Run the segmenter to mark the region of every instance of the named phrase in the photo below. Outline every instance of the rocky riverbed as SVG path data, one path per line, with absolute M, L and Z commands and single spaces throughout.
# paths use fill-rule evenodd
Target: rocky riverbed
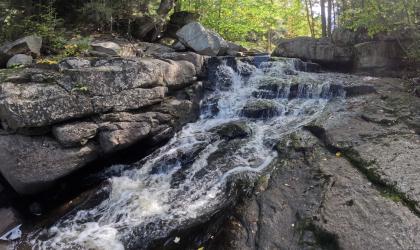
M 0 110 L 2 121 L 0 171 L 14 189 L 23 194 L 32 193 L 53 186 L 65 176 L 95 160 L 110 157 L 129 149 L 131 154 L 144 155 L 144 149 L 162 146 L 139 161 L 94 171 L 95 186 L 60 201 L 53 209 L 43 209 L 46 199 L 18 208 L 0 210 L 0 216 L 11 219 L 0 229 L 6 232 L 23 222 L 22 237 L 6 244 L 13 248 L 58 249 L 153 249 L 323 249 L 417 249 L 420 245 L 417 235 L 420 229 L 418 172 L 420 151 L 420 103 L 411 82 L 395 78 L 382 78 L 344 74 L 307 72 L 320 70 L 316 65 L 293 59 L 258 57 L 235 58 L 231 57 L 206 58 L 193 53 L 168 53 L 160 59 L 113 59 L 91 60 L 72 58 L 58 64 L 59 69 L 39 69 L 11 70 L 2 75 Z M 78 174 L 77 185 L 92 181 L 91 175 Z M 4 239 L 13 239 L 14 234 L 7 234 Z M 32 216 L 21 216 L 24 209 Z M 63 191 L 57 190 L 54 195 L 63 195 Z

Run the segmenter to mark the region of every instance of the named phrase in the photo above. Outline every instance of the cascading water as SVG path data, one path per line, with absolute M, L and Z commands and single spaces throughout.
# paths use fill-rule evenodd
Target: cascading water
M 314 119 L 322 111 L 332 94 L 329 90 L 329 84 L 319 82 L 315 74 L 295 71 L 294 60 L 289 60 L 259 63 L 257 67 L 238 61 L 235 70 L 225 64 L 219 65 L 216 73 L 217 85 L 214 91 L 208 93 L 203 101 L 201 118 L 196 122 L 189 124 L 174 136 L 171 141 L 138 163 L 128 166 L 115 166 L 107 171 L 111 187 L 109 197 L 93 208 L 79 211 L 62 219 L 49 228 L 31 235 L 30 244 L 36 249 L 135 249 L 146 247 L 149 240 L 165 237 L 173 230 L 218 210 L 227 200 L 227 184 L 231 178 L 241 172 L 258 172 L 266 168 L 276 156 L 273 146 L 282 137 Z M 220 126 L 232 122 L 241 122 L 253 132 L 245 138 L 239 138 L 229 142 L 216 133 Z

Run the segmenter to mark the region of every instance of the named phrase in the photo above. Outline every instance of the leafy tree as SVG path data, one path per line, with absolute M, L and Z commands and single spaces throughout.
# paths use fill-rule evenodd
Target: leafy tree
M 201 21 L 204 25 L 213 29 L 229 40 L 247 45 L 255 46 L 256 45 L 271 51 L 271 44 L 280 38 L 284 38 L 307 35 L 311 35 L 311 28 L 319 25 L 315 17 L 310 28 L 307 23 L 306 18 L 307 13 L 304 2 L 300 0 L 203 0 L 197 1 L 183 0 L 179 0 L 178 9 L 197 12 L 201 15 Z

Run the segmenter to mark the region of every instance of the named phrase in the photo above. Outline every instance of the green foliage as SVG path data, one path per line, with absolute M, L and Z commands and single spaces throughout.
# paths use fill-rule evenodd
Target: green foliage
M 64 50 L 60 54 L 64 57 L 72 57 L 79 56 L 85 52 L 87 52 L 90 46 L 91 38 L 87 37 L 76 36 L 70 40 L 65 46 L 64 44 Z
M 8 67 L 11 69 L 16 69 L 26 67 L 24 65 L 20 64 L 13 64 Z
M 50 0 L 43 4 L 37 4 L 35 13 L 29 16 L 23 9 L 3 4 L 6 8 L 2 10 L 0 14 L 4 15 L 2 21 L 0 37 L 1 41 L 16 39 L 24 35 L 37 34 L 43 38 L 43 43 L 55 50 L 61 49 L 65 45 L 65 40 L 62 33 L 59 28 L 62 26 L 63 19 L 58 18 L 54 6 L 54 0 Z
M 26 28 L 25 34 L 36 34 L 42 37 L 44 42 L 52 48 L 52 49 L 57 50 L 62 49 L 65 43 L 65 40 L 61 31 L 60 33 L 59 27 L 63 25 L 63 20 L 57 17 L 56 11 L 53 5 L 54 1 L 50 0 L 47 4 L 43 5 L 39 5 L 40 12 L 39 14 L 30 16 L 24 20 L 24 25 Z
M 8 4 L 4 3 L 2 3 L 0 7 L 0 41 L 12 40 L 16 39 L 19 35 L 24 33 L 25 29 L 25 28 L 21 20 L 21 18 L 24 12 L 23 11 L 19 9 L 11 8 Z
M 72 88 L 71 92 L 87 93 L 89 92 L 89 90 L 87 86 L 83 84 L 79 83 L 77 84 Z
M 352 8 L 346 9 L 341 16 L 341 24 L 345 27 L 354 30 L 366 30 L 371 37 L 380 34 L 391 34 L 398 39 L 404 40 L 403 34 L 408 32 L 413 42 L 401 44 L 406 53 L 407 58 L 410 60 L 420 60 L 420 45 L 416 42 L 420 36 L 419 23 L 420 25 L 420 1 L 416 0 L 406 0 L 402 1 L 388 0 L 365 0 L 361 2 L 353 0 L 351 2 Z
M 128 19 L 132 20 L 137 17 L 146 16 L 150 16 L 152 17 L 156 15 L 156 10 L 159 5 L 160 0 L 91 0 L 83 4 L 78 10 L 80 14 L 81 19 L 84 23 L 88 23 L 93 26 L 101 30 L 110 30 L 115 20 L 123 19 L 128 20 Z
M 300 0 L 212 0 L 192 1 L 180 0 L 182 10 L 198 12 L 201 16 L 201 21 L 204 25 L 213 29 L 219 33 L 225 38 L 231 41 L 254 47 L 257 46 L 266 48 L 270 47 L 270 43 L 275 42 L 280 38 L 306 35 L 310 35 L 310 31 L 306 19 L 306 15 L 303 4 Z

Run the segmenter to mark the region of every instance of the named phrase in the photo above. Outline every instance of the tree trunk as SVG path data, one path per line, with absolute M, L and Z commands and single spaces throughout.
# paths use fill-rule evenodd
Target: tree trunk
M 327 36 L 326 21 L 325 4 L 325 0 L 320 0 L 321 16 L 322 32 L 322 37 L 326 37 Z
M 308 0 L 305 0 L 306 12 L 307 20 L 309 28 L 311 33 L 311 37 L 314 37 L 315 36 L 312 22 L 311 21 L 311 12 L 309 8 L 309 5 Z
M 328 37 L 331 37 L 332 33 L 332 0 L 328 0 L 328 11 L 327 32 Z

